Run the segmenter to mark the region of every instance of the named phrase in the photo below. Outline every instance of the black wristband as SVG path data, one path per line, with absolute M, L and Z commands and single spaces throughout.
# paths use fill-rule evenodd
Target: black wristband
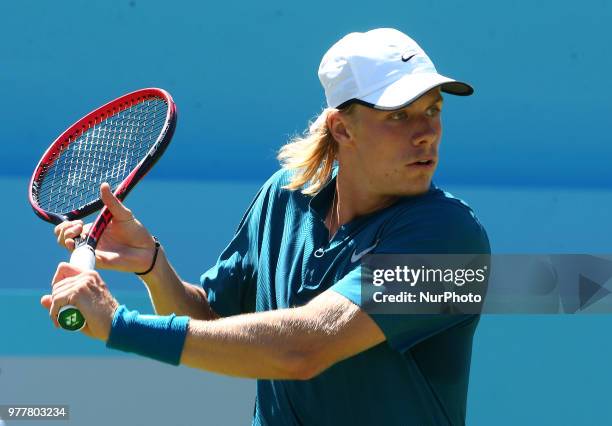
M 157 237 L 153 236 L 153 238 L 155 242 L 155 249 L 151 265 L 146 271 L 142 272 L 135 272 L 136 275 L 140 276 L 145 275 L 152 271 L 155 265 L 157 256 L 158 256 L 158 252 L 160 247 L 159 239 L 158 241 Z

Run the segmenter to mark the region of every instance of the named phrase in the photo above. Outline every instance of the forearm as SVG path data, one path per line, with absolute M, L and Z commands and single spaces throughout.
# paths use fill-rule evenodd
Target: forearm
M 120 307 L 115 316 L 107 345 L 112 348 L 135 353 L 175 365 L 182 364 L 195 368 L 233 376 L 266 379 L 304 380 L 312 378 L 337 362 L 359 353 L 384 341 L 385 337 L 374 321 L 356 305 L 340 295 L 328 290 L 308 304 L 300 307 L 238 315 L 209 321 L 204 321 L 172 316 L 139 316 L 137 312 L 125 312 L 125 307 Z
M 151 300 L 156 313 L 159 315 L 175 314 L 188 316 L 195 319 L 208 320 L 218 318 L 218 315 L 213 311 L 208 302 L 205 291 L 201 288 L 191 284 L 182 281 L 174 269 L 170 264 L 165 254 L 164 250 L 160 247 L 155 266 L 151 272 L 141 277 L 148 289 Z
M 322 347 L 330 336 L 320 325 L 316 319 L 310 319 L 307 315 L 303 315 L 299 308 L 240 315 L 219 319 L 215 321 L 190 321 L 180 363 L 188 366 L 233 376 L 274 379 L 307 379 L 318 373 L 326 361 L 319 356 L 324 353 Z

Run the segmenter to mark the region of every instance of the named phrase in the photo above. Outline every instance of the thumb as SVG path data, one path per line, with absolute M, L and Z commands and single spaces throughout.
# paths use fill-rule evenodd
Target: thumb
M 133 219 L 132 212 L 124 206 L 120 200 L 113 194 L 110 185 L 107 183 L 102 183 L 100 188 L 101 198 L 103 202 L 110 211 L 116 221 L 128 221 Z
M 44 308 L 49 309 L 50 309 L 52 302 L 52 300 L 51 295 L 45 295 L 41 297 L 40 302 L 40 303 Z

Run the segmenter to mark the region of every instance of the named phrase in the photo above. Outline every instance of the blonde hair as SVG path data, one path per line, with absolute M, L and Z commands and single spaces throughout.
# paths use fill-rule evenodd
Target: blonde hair
M 292 176 L 290 183 L 284 186 L 283 189 L 296 190 L 302 188 L 301 193 L 308 195 L 314 195 L 320 191 L 325 184 L 329 181 L 336 158 L 338 147 L 337 141 L 333 137 L 327 125 L 327 117 L 337 109 L 326 107 L 301 135 L 293 136 L 289 142 L 280 148 L 277 158 L 281 163 L 282 169 L 296 171 Z M 341 111 L 350 115 L 352 105 Z

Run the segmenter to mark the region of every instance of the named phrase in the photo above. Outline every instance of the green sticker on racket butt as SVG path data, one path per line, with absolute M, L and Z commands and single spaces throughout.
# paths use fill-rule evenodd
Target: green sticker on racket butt
M 74 306 L 70 305 L 66 305 L 60 309 L 58 316 L 58 322 L 62 328 L 71 331 L 78 331 L 82 329 L 85 325 L 86 321 L 84 317 L 80 311 Z

